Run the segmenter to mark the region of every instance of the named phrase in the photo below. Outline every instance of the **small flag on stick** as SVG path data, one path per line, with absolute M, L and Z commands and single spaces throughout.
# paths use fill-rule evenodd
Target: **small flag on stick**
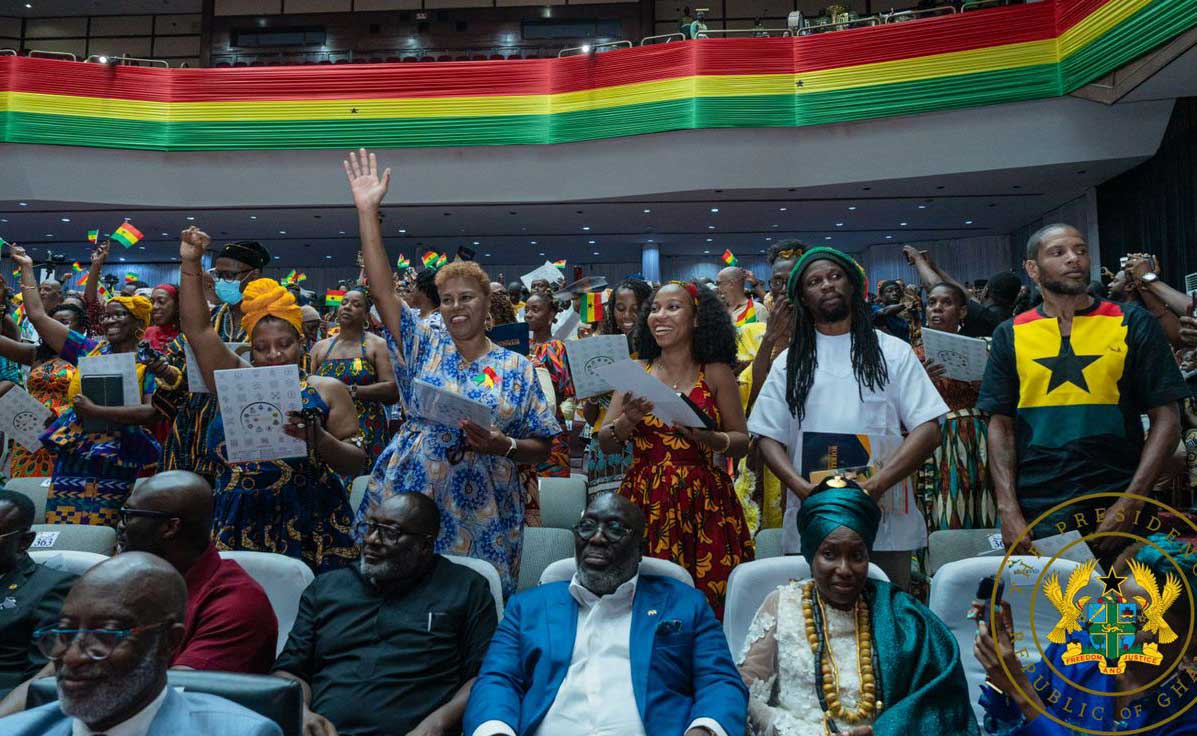
M 294 268 L 280 281 L 280 285 L 285 287 L 290 285 L 295 282 L 297 272 Z
M 91 229 L 87 231 L 87 238 L 90 243 L 97 243 L 99 235 L 99 229 Z
M 738 265 L 738 260 L 730 250 L 726 248 L 722 256 L 722 261 L 729 267 Z
M 433 268 L 437 266 L 440 257 L 438 253 L 430 250 L 424 253 L 421 259 L 423 264 L 427 268 Z
M 124 277 L 124 281 L 127 283 L 130 283 L 141 280 L 139 274 L 132 272 L 127 272 Z
M 559 269 L 565 269 L 567 262 L 564 258 L 553 262 L 553 265 Z
M 144 237 L 142 233 L 129 222 L 125 222 L 112 234 L 112 238 L 127 248 L 140 241 Z
M 84 269 L 80 263 L 76 261 L 72 263 L 72 268 L 75 273 L 79 273 L 84 271 Z
M 326 291 L 325 298 L 325 302 L 326 306 L 339 306 L 341 305 L 346 292 L 343 290 L 335 290 L 331 289 Z
M 90 272 L 84 272 L 76 283 L 77 286 L 85 286 L 89 280 Z
M 604 309 L 601 292 L 583 294 L 579 306 L 579 313 L 581 321 L 585 323 L 594 323 L 602 321 L 604 316 Z
M 411 268 L 411 261 L 404 256 L 400 254 L 396 263 L 397 267 L 400 271 L 404 271 Z

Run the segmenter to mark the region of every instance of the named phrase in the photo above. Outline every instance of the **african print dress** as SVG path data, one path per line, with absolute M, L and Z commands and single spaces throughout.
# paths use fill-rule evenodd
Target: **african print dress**
M 33 368 L 28 376 L 27 389 L 30 394 L 53 412 L 54 417 L 60 416 L 69 407 L 68 393 L 71 382 L 76 372 L 75 366 L 59 357 L 54 357 Z M 47 477 L 52 475 L 55 456 L 49 449 L 43 447 L 33 454 L 18 444 L 14 445 L 11 457 L 11 477 Z
M 85 433 L 72 407 L 61 414 L 41 437 L 42 443 L 56 455 L 46 509 L 46 523 L 106 525 L 115 527 L 119 520 L 119 510 L 131 491 L 135 479 L 142 470 L 158 462 L 160 446 L 149 430 L 142 426 L 118 425 L 114 430 Z M 112 350 L 107 341 L 98 341 L 71 330 L 64 343 L 59 357 L 75 366 L 82 357 L 111 354 Z M 152 394 L 156 386 L 154 376 L 138 362 L 137 373 L 143 395 Z M 74 380 L 68 392 L 69 401 L 79 392 L 79 382 Z
M 979 394 L 979 385 L 940 377 L 932 382 L 950 409 L 941 424 L 941 442 L 918 472 L 918 490 L 923 502 L 928 531 L 995 528 L 997 524 L 996 500 L 988 472 L 987 453 L 987 419 L 984 413 L 975 408 Z M 916 350 L 922 360 L 923 351 L 920 345 Z
M 212 462 L 219 468 L 215 496 L 213 535 L 218 549 L 260 551 L 280 554 L 302 560 L 317 574 L 337 569 L 356 562 L 357 552 L 352 532 L 353 516 L 347 491 L 339 476 L 325 465 L 314 462 L 308 457 L 244 463 L 227 463 L 223 418 L 218 410 L 206 441 L 213 455 Z M 330 408 L 301 375 L 302 408 L 319 410 L 327 423 Z
M 565 343 L 557 339 L 551 339 L 543 343 L 536 343 L 531 346 L 530 356 L 536 364 L 543 366 L 549 373 L 556 396 L 557 412 L 557 421 L 566 427 L 561 406 L 565 400 L 574 396 L 574 389 L 568 363 L 567 364 Z M 541 477 L 561 477 L 568 478 L 570 474 L 570 459 L 569 432 L 563 432 L 554 438 L 548 460 L 537 467 L 537 474 Z
M 378 382 L 377 370 L 367 353 L 365 335 L 361 342 L 361 355 L 357 358 L 342 358 L 328 359 L 339 338 L 334 337 L 316 374 L 337 379 L 347 385 L 367 386 Z M 379 401 L 355 399 L 355 406 L 364 441 L 363 448 L 367 456 L 367 466 L 371 471 L 386 445 L 387 406 Z
M 163 448 L 162 470 L 189 470 L 204 476 L 214 486 L 219 467 L 207 444 L 209 429 L 219 412 L 217 404 L 210 393 L 193 393 L 189 391 L 186 375 L 185 337 L 181 334 L 168 344 L 164 353 L 169 363 L 183 373 L 182 384 L 171 391 L 176 410 L 175 417 Z M 234 319 L 229 305 L 222 305 L 213 313 L 212 324 L 223 342 L 244 342 L 247 338 L 246 333 L 239 322 Z
M 647 518 L 647 551 L 650 556 L 673 561 L 688 570 L 695 580 L 695 587 L 703 591 L 718 617 L 722 619 L 728 577 L 735 565 L 753 559 L 753 543 L 740 505 L 727 472 L 715 466 L 711 451 L 673 432 L 655 416 L 649 414 L 636 428 L 632 436 L 634 459 L 620 492 L 639 506 Z M 696 384 L 688 397 L 719 425 L 720 416 L 714 397 L 701 370 Z
M 416 381 L 424 382 L 487 405 L 496 429 L 515 439 L 551 439 L 561 431 L 528 358 L 492 344 L 490 351 L 473 361 L 462 359 L 447 332 L 424 324 L 413 309 L 403 306 L 401 340 L 384 330 L 392 355 L 405 421 L 377 462 L 358 513 L 359 520 L 368 508 L 400 492 L 419 492 L 434 498 L 441 512 L 441 529 L 435 552 L 474 557 L 493 563 L 500 573 L 505 597 L 515 593 L 521 552 L 525 494 L 515 463 L 501 456 L 479 454 L 468 447 L 458 426 L 447 426 L 429 418 L 431 412 L 416 401 Z

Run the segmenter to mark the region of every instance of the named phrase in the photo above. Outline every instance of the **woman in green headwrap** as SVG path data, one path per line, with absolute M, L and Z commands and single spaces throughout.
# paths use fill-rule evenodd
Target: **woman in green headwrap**
M 812 581 L 792 581 L 770 594 L 758 611 L 750 629 L 740 661 L 740 672 L 750 689 L 749 720 L 755 736 L 817 736 L 836 732 L 850 736 L 896 736 L 900 734 L 980 734 L 969 703 L 967 686 L 955 637 L 937 617 L 908 594 L 867 577 L 870 552 L 882 514 L 875 501 L 853 481 L 834 477 L 822 482 L 803 503 L 797 518 L 803 555 L 811 565 Z

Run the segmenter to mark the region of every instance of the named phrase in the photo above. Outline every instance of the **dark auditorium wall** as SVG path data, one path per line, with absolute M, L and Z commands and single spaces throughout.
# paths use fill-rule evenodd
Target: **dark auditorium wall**
M 1127 252 L 1148 252 L 1157 255 L 1161 262 L 1163 279 L 1171 285 L 1181 289 L 1185 274 L 1197 272 L 1197 98 L 1182 98 L 1177 101 L 1167 130 L 1156 154 L 1149 160 L 1097 187 L 1098 217 L 1103 265 L 1117 272 L 1119 257 Z

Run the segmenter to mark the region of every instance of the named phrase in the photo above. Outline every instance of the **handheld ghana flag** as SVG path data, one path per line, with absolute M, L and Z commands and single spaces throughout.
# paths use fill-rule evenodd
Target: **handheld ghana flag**
M 601 321 L 604 316 L 604 309 L 601 292 L 593 292 L 582 295 L 579 306 L 579 312 L 580 318 L 583 323 L 595 323 Z
M 139 274 L 130 271 L 125 273 L 124 280 L 126 283 L 130 283 L 141 280 Z
M 295 280 L 297 272 L 294 268 L 280 281 L 280 285 L 284 286 L 288 286 L 296 281 Z
M 325 301 L 326 306 L 340 306 L 346 293 L 344 290 L 339 290 L 329 289 L 331 290 L 326 290 Z
M 90 272 L 83 272 L 76 284 L 78 286 L 85 286 L 89 280 Z
M 742 327 L 748 324 L 754 323 L 758 321 L 754 302 L 750 299 L 744 309 L 735 321 L 735 327 Z
M 113 232 L 112 238 L 127 248 L 142 240 L 144 236 L 138 229 L 128 222 L 125 222 Z
M 90 243 L 97 243 L 99 234 L 99 229 L 91 229 L 87 231 L 87 238 Z
M 403 271 L 411 268 L 411 261 L 404 256 L 400 255 L 397 260 L 396 264 L 398 269 L 401 271 Z
M 738 265 L 738 260 L 730 250 L 726 248 L 722 256 L 722 261 L 729 267 Z
M 430 250 L 430 251 L 425 252 L 421 258 L 423 265 L 427 268 L 432 268 L 436 267 L 440 255 L 435 251 Z
M 559 269 L 563 269 L 567 266 L 567 262 L 564 258 L 560 260 L 554 261 L 552 265 L 553 265 Z
M 78 261 L 72 263 L 72 269 L 75 273 L 79 273 L 84 271 L 84 269 Z

